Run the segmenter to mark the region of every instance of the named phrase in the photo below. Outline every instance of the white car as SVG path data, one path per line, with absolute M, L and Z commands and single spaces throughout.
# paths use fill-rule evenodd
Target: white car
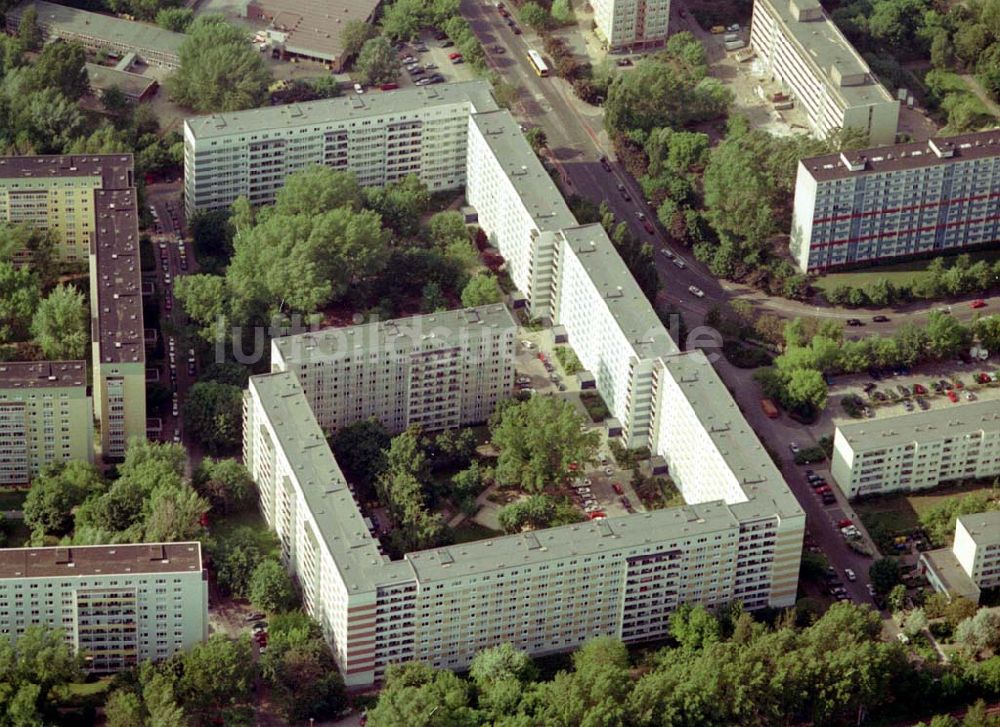
M 857 580 L 857 577 L 854 571 L 850 568 L 846 568 L 844 572 L 849 582 L 853 582 Z
M 795 442 L 793 441 L 788 444 L 790 451 L 794 454 L 800 453 L 800 446 Z
M 703 298 L 705 294 L 701 289 L 693 285 L 688 288 L 689 292 L 699 298 Z
M 686 264 L 684 260 L 679 257 L 674 257 L 673 262 L 678 268 L 682 269 L 686 268 Z
M 175 429 L 173 435 L 173 441 L 178 444 L 181 440 L 179 429 Z
M 363 86 L 359 83 L 355 83 L 353 87 L 356 93 L 359 94 L 363 94 L 364 90 Z
M 661 253 L 667 257 L 667 258 L 672 260 L 675 258 L 675 254 L 670 250 L 666 248 L 662 248 Z
M 595 503 L 596 504 L 589 505 L 584 508 L 585 512 L 595 512 L 597 511 L 601 508 Z
M 528 340 L 524 340 L 520 342 L 524 348 L 529 350 L 533 350 L 535 348 L 535 344 L 532 342 Z
M 577 494 L 582 495 L 590 495 L 593 491 L 589 488 L 585 487 L 578 487 L 576 490 Z

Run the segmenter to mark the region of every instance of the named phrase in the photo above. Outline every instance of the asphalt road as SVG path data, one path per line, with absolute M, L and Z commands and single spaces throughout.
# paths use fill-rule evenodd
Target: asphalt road
M 561 174 L 564 191 L 579 194 L 596 202 L 606 200 L 619 221 L 627 221 L 638 238 L 652 243 L 656 251 L 656 264 L 663 283 L 662 298 L 683 310 L 690 329 L 701 324 L 710 307 L 735 296 L 747 298 L 757 307 L 786 315 L 816 315 L 838 318 L 866 318 L 881 311 L 868 312 L 867 316 L 853 310 L 820 309 L 800 303 L 776 299 L 718 282 L 685 248 L 669 244 L 658 227 L 652 236 L 644 229 L 636 213 L 641 212 L 654 221 L 656 213 L 645 204 L 638 184 L 612 160 L 610 173 L 599 162 L 601 156 L 612 157 L 610 145 L 602 127 L 602 115 L 576 99 L 569 84 L 557 77 L 537 77 L 526 58 L 529 46 L 543 53 L 541 40 L 527 30 L 522 36 L 511 32 L 493 4 L 477 0 L 462 0 L 461 10 L 486 49 L 490 63 L 508 82 L 521 89 L 519 103 L 513 111 L 523 124 L 542 127 L 546 133 L 549 151 Z M 733 393 L 755 432 L 776 448 L 781 448 L 782 472 L 807 515 L 809 534 L 836 570 L 855 603 L 872 603 L 867 591 L 869 559 L 847 547 L 836 523 L 847 517 L 861 526 L 850 505 L 836 487 L 837 504 L 825 507 L 805 479 L 805 468 L 795 466 L 786 447 L 791 440 L 810 447 L 803 427 L 788 419 L 770 420 L 760 411 L 758 385 L 752 381 L 752 372 L 738 369 L 719 356 L 715 366 Z M 850 328 L 850 335 L 889 331 L 900 322 L 899 311 L 884 311 L 892 320 L 887 325 L 868 322 L 864 328 Z M 683 270 L 662 252 L 667 247 L 687 264 Z M 905 316 L 911 321 L 927 317 L 926 306 Z M 693 284 L 706 294 L 700 299 L 687 290 Z M 846 569 L 851 568 L 858 578 L 851 583 L 844 575 Z M 632 200 L 625 200 L 617 185 L 623 184 Z M 502 54 L 494 51 L 497 44 L 506 49 Z

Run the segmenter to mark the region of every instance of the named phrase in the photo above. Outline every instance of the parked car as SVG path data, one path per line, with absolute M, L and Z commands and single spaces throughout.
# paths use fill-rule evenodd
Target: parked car
M 797 442 L 793 441 L 788 444 L 789 448 L 793 454 L 797 454 L 800 452 L 800 448 Z
M 621 495 L 624 493 L 623 487 L 618 483 L 613 483 L 612 488 L 616 494 Z
M 612 172 L 612 168 L 607 156 L 601 156 L 599 160 L 601 165 L 606 172 Z
M 855 318 L 847 319 L 846 323 L 848 326 L 855 327 L 863 326 L 865 324 L 859 319 Z
M 887 316 L 883 315 L 877 315 L 872 317 L 873 322 L 878 323 L 883 323 L 891 321 Z
M 453 53 L 448 54 L 448 58 L 453 62 L 457 62 L 461 61 L 463 57 L 461 53 L 455 52 L 451 52 Z
M 244 620 L 247 622 L 256 622 L 261 621 L 266 618 L 265 614 L 258 612 L 252 612 L 246 616 Z
M 617 188 L 622 197 L 626 202 L 631 201 L 631 196 L 623 183 L 617 183 Z
M 686 269 L 686 262 L 682 258 L 678 257 L 673 257 L 672 261 L 678 268 L 682 269 Z
M 970 303 L 970 307 L 974 309 L 979 309 L 987 306 L 985 301 L 981 299 L 977 299 Z
M 948 399 L 954 403 L 956 403 L 959 401 L 959 397 L 957 393 L 953 390 L 948 390 L 947 395 Z
M 361 83 L 355 83 L 353 86 L 354 90 L 357 94 L 364 94 L 364 89 Z
M 705 295 L 703 291 L 699 288 L 693 285 L 688 288 L 689 292 L 697 297 L 701 298 Z

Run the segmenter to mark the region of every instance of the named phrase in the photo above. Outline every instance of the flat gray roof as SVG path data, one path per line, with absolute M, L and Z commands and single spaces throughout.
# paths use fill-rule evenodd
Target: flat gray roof
M 0 548 L 0 579 L 127 575 L 202 572 L 201 546 L 200 542 L 177 542 L 109 545 L 40 547 L 36 548 Z
M 946 591 L 953 596 L 960 596 L 978 603 L 981 591 L 961 565 L 951 548 L 942 548 L 924 552 L 920 557 L 941 583 Z
M 987 512 L 977 513 L 959 516 L 957 519 L 969 533 L 978 546 L 984 546 L 1000 544 L 1000 511 L 989 511 Z
M 664 365 L 685 396 L 695 414 L 738 481 L 747 501 L 729 504 L 738 517 L 765 517 L 776 513 L 783 517 L 802 515 L 802 509 L 775 464 L 748 423 L 726 386 L 703 352 L 697 349 L 664 358 Z
M 26 0 L 7 13 L 17 19 L 28 6 L 34 6 L 37 10 L 40 25 L 48 27 L 50 35 L 75 35 L 95 37 L 107 41 L 133 47 L 140 52 L 145 49 L 176 56 L 186 36 L 182 34 L 166 30 L 151 24 L 126 20 L 106 15 L 39 0 Z
M 469 102 L 477 113 L 498 108 L 488 84 L 482 81 L 469 81 L 459 83 L 443 84 L 386 91 L 373 91 L 363 94 L 350 94 L 335 98 L 303 103 L 288 104 L 249 110 L 193 117 L 185 119 L 185 125 L 197 139 L 224 137 L 245 132 L 292 128 L 347 119 L 357 119 L 418 110 L 423 108 Z
M 981 400 L 973 402 L 960 401 L 954 404 L 948 402 L 946 408 L 935 408 L 925 411 L 918 411 L 854 422 L 838 423 L 837 427 L 849 444 L 857 451 L 863 452 L 912 443 L 927 443 L 978 431 L 1000 431 L 1000 403 L 996 400 Z
M 631 343 L 637 356 L 646 359 L 678 353 L 679 349 L 671 338 L 600 224 L 568 227 L 562 230 L 562 234 L 592 282 L 594 288 L 601 296 L 619 327 Z
M 516 191 L 522 203 L 531 215 L 536 226 L 541 232 L 554 231 L 579 224 L 565 203 L 564 198 L 525 138 L 517 123 L 507 110 L 500 109 L 485 113 L 477 113 L 471 120 L 478 128 Z
M 351 592 L 368 591 L 380 584 L 412 579 L 412 572 L 405 561 L 388 562 L 378 551 L 378 542 L 369 532 L 352 494 L 295 375 L 288 371 L 251 377 L 250 384 L 257 392 L 283 452 L 291 464 L 309 509 L 319 528 L 318 536 L 323 539 L 347 587 Z
M 332 328 L 273 339 L 272 344 L 286 362 L 320 361 L 340 357 L 353 350 L 406 352 L 415 346 L 424 346 L 429 340 L 443 345 L 477 339 L 488 329 L 494 336 L 497 332 L 517 329 L 517 323 L 504 303 L 471 308 L 460 309 L 339 328 Z
M 411 553 L 405 555 L 422 583 L 458 578 L 519 566 L 536 564 L 634 547 L 647 547 L 650 542 L 691 537 L 706 533 L 729 529 L 738 532 L 739 522 L 725 502 L 717 501 L 579 523 Z
M 787 36 L 798 46 L 798 54 L 807 62 L 817 67 L 832 89 L 852 107 L 894 101 L 893 96 L 873 77 L 869 66 L 827 15 L 817 0 L 754 0 L 766 6 L 786 32 Z M 840 85 L 834 78 L 831 71 L 834 67 L 845 77 L 864 73 L 869 79 L 862 85 Z M 812 19 L 799 21 L 793 14 L 792 5 L 793 1 Z
M 157 85 L 156 79 L 146 76 L 106 66 L 86 62 L 85 66 L 90 84 L 92 89 L 96 90 L 105 91 L 113 87 L 117 87 L 125 94 L 132 97 L 140 97 L 152 86 Z
M 270 20 L 272 28 L 287 34 L 286 47 L 294 52 L 304 52 L 315 57 L 339 60 L 344 53 L 341 37 L 344 27 L 351 21 L 367 22 L 372 18 L 380 0 L 250 0 L 249 6 L 254 7 Z

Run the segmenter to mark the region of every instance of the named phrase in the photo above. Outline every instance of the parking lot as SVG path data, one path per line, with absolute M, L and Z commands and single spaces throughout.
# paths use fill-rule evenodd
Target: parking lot
M 398 56 L 403 64 L 403 68 L 396 83 L 400 88 L 418 85 L 432 85 L 421 79 L 440 78 L 436 83 L 448 83 L 475 79 L 475 72 L 462 61 L 453 61 L 449 56 L 457 52 L 455 48 L 447 38 L 438 40 L 432 31 L 425 31 L 418 42 L 400 43 L 396 46 Z M 415 62 L 421 71 L 413 74 L 406 68 Z M 408 63 L 406 59 L 412 59 Z

